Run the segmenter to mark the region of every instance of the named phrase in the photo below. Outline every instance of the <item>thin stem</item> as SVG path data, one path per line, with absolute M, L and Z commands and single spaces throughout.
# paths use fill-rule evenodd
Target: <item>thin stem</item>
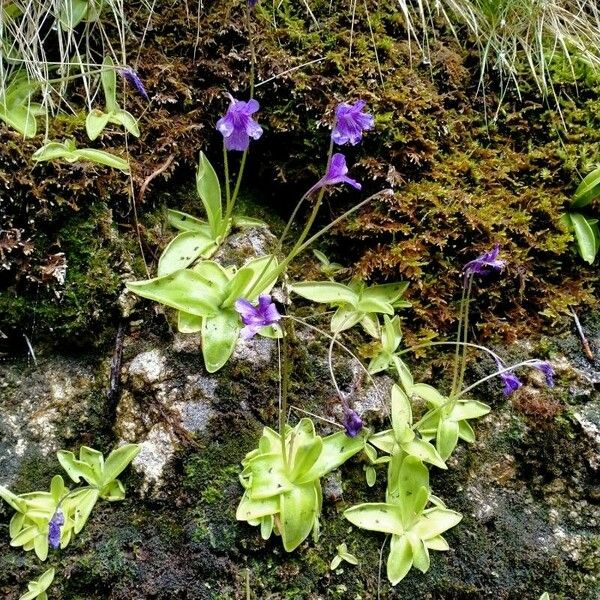
M 473 276 L 470 276 L 465 302 L 465 309 L 463 331 L 463 350 L 460 370 L 457 388 L 457 390 L 461 388 L 463 384 L 466 368 L 466 362 L 468 346 L 467 345 L 468 334 L 469 314 L 471 290 L 472 290 Z
M 464 345 L 487 352 L 489 354 L 496 360 L 503 361 L 497 354 L 487 347 L 472 343 L 466 342 L 460 342 L 456 341 L 452 342 L 448 341 L 449 342 L 431 342 L 418 345 L 407 348 L 396 353 L 396 354 L 400 355 L 408 353 L 416 350 L 430 347 L 434 346 L 447 345 L 453 346 L 457 345 L 462 346 Z
M 530 359 L 525 361 L 500 369 L 489 375 L 479 380 L 458 393 L 454 396 L 449 397 L 447 401 L 436 407 L 426 412 L 420 420 L 411 427 L 415 430 L 427 419 L 442 409 L 455 402 L 462 396 L 486 381 L 505 373 L 524 366 L 535 366 L 537 359 Z
M 341 391 L 337 383 L 333 367 L 333 362 L 332 358 L 333 348 L 336 340 L 337 332 L 332 338 L 329 345 L 328 354 L 328 366 L 331 378 L 335 388 L 338 396 L 345 410 L 347 410 L 348 406 L 345 396 Z
M 283 337 L 283 361 L 281 377 L 281 398 L 279 418 L 279 431 L 283 458 L 286 469 L 289 469 L 289 464 L 286 446 L 286 422 L 287 404 L 289 389 L 290 369 L 289 358 L 289 341 L 288 339 L 290 331 L 285 321 L 282 327 Z
M 290 404 L 290 411 L 295 411 L 312 417 L 324 422 L 342 429 L 345 429 L 342 425 L 332 420 L 323 417 L 314 413 L 305 410 Z
M 370 380 L 373 381 L 373 377 L 357 356 L 343 344 L 334 336 L 329 335 L 328 333 L 323 330 L 308 323 L 304 320 L 290 315 L 284 315 L 284 317 L 293 321 L 299 323 L 313 331 L 317 332 L 322 335 L 328 339 L 333 341 L 339 347 L 355 360 L 358 361 L 357 362 Z
M 325 186 L 321 186 L 319 193 L 312 211 L 309 218 L 302 231 L 301 234 L 289 254 L 293 255 L 296 250 L 306 238 L 315 220 L 323 200 L 325 192 Z M 327 155 L 327 160 L 326 173 L 329 169 L 333 153 L 333 139 L 331 139 Z M 303 199 L 307 198 L 312 192 L 317 190 L 316 183 L 303 197 Z M 302 198 L 292 215 L 293 218 L 298 210 L 302 201 Z M 283 241 L 285 233 L 282 235 L 281 242 Z
M 238 196 L 245 167 L 248 154 L 248 148 L 243 152 L 242 156 L 234 190 L 232 195 L 230 205 L 227 210 L 226 215 L 226 223 L 231 217 L 234 206 Z
M 539 360 L 535 359 L 528 359 L 530 360 L 523 361 L 514 365 L 502 368 L 491 374 L 477 381 L 460 392 L 456 395 L 456 399 L 462 396 L 471 390 L 488 380 L 504 373 L 512 371 L 517 368 L 525 366 L 535 366 Z
M 451 394 L 455 393 L 457 389 L 460 360 L 460 346 L 462 334 L 464 308 L 466 293 L 466 280 L 462 287 L 461 298 L 459 306 L 459 316 L 456 340 L 456 344 L 454 357 L 453 374 L 451 390 Z
M 89 489 L 99 489 L 97 486 L 87 485 L 83 486 L 81 486 L 71 490 L 60 499 L 55 510 L 55 513 L 61 507 L 62 503 L 70 497 L 74 495 L 82 490 Z
M 231 200 L 230 181 L 229 165 L 227 148 L 223 142 L 223 153 L 224 173 L 226 196 L 226 215 L 228 215 L 230 211 Z
M 375 198 L 385 193 L 391 193 L 391 190 L 381 190 L 362 201 L 347 211 L 317 232 L 303 243 L 296 251 L 296 255 L 299 254 L 308 247 L 315 241 L 353 213 L 359 210 Z
M 301 207 L 310 194 L 317 189 L 313 186 L 306 192 L 305 192 L 298 202 L 286 224 L 285 228 L 278 241 L 275 250 L 271 255 L 269 260 L 263 269 L 255 284 L 248 292 L 248 296 L 252 296 L 256 289 L 271 266 L 275 257 L 281 250 L 283 246 L 283 242 L 289 232 L 296 217 Z M 313 210 L 314 215 L 311 215 L 312 220 L 304 229 L 300 237 L 288 255 L 293 257 L 294 250 L 298 244 L 308 233 L 316 215 L 314 207 Z M 283 273 L 289 262 L 282 268 L 277 269 L 275 273 L 275 280 Z M 328 167 L 331 159 L 333 147 L 333 143 L 331 140 L 327 161 Z M 316 204 L 317 212 L 324 193 L 323 187 Z

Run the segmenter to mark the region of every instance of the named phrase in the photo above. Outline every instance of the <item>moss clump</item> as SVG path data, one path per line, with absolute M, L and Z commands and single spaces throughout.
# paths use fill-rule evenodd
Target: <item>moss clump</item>
M 118 235 L 113 222 L 111 210 L 104 204 L 96 203 L 60 223 L 56 222 L 37 234 L 31 261 L 42 257 L 49 246 L 54 248 L 54 261 L 40 270 L 23 273 L 12 285 L 0 292 L 0 314 L 7 332 L 27 332 L 33 340 L 52 340 L 75 348 L 101 345 L 113 336 L 112 326 L 119 319 L 119 309 L 116 300 L 122 289 L 121 274 L 127 263 L 134 262 L 131 244 Z

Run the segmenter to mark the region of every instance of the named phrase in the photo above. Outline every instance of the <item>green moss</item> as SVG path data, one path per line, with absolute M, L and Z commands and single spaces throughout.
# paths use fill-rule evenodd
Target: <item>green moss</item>
M 43 271 L 36 286 L 32 288 L 19 284 L 0 292 L 0 313 L 11 323 L 11 327 L 34 333 L 36 341 L 48 340 L 78 347 L 100 346 L 114 335 L 110 326 L 120 317 L 116 299 L 123 289 L 120 271 L 124 261 L 134 261 L 131 245 L 119 236 L 112 221 L 111 211 L 105 204 L 97 203 L 64 221 L 54 233 L 50 230 L 39 234 L 36 248 L 43 248 L 52 243 L 52 235 L 57 235 L 56 248 L 65 257 L 56 259 L 65 262 L 64 284 L 59 283 L 60 271 L 50 271 L 46 276 Z

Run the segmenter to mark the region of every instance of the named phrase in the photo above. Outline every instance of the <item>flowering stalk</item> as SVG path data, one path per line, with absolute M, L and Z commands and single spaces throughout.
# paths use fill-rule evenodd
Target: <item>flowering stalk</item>
M 226 189 L 226 200 L 225 223 L 228 223 L 232 215 L 234 206 L 238 196 L 245 168 L 248 152 L 248 148 L 244 148 L 234 188 L 232 195 L 230 189 L 230 177 L 227 150 L 227 146 L 224 139 L 224 174 Z M 251 11 L 257 3 L 247 2 L 245 16 L 248 35 L 248 41 L 251 59 L 249 79 L 249 96 L 251 102 L 254 98 L 256 59 L 255 47 L 252 34 L 251 21 Z
M 248 39 L 251 58 L 250 73 L 250 98 L 253 98 L 255 83 L 255 72 L 256 60 L 255 47 L 251 27 L 251 8 L 253 8 L 256 3 L 251 6 L 249 1 L 246 6 L 246 24 L 248 32 Z
M 467 289 L 464 301 L 464 315 L 462 344 L 462 354 L 457 386 L 456 389 L 459 390 L 462 386 L 466 369 L 466 359 L 468 346 L 465 345 L 468 339 L 469 312 L 471 292 L 472 291 L 473 275 L 470 275 L 468 279 Z
M 463 269 L 464 275 L 457 336 L 453 379 L 450 397 L 453 399 L 462 386 L 466 369 L 466 360 L 468 332 L 469 306 L 473 280 L 475 275 L 485 276 L 495 271 L 501 271 L 505 265 L 505 261 L 498 258 L 500 250 L 499 244 L 495 244 L 492 250 L 482 254 L 466 264 Z
M 328 365 L 331 378 L 342 406 L 344 416 L 343 421 L 343 425 L 347 435 L 350 437 L 356 437 L 363 427 L 363 422 L 359 415 L 350 406 L 347 397 L 340 389 L 337 383 L 333 367 L 333 362 L 332 357 L 333 351 L 333 347 L 337 340 L 336 340 L 338 333 L 336 332 L 331 338 L 328 353 Z
M 539 365 L 540 362 L 550 367 L 549 363 L 546 363 L 537 359 L 529 359 L 513 365 L 501 368 L 493 373 L 482 378 L 464 389 L 457 394 L 456 399 L 464 395 L 476 387 L 496 376 L 501 376 L 504 374 L 510 373 L 516 369 L 525 366 L 530 366 L 542 370 Z
M 226 197 L 226 215 L 229 215 L 230 209 L 231 200 L 230 179 L 229 167 L 228 154 L 227 148 L 224 140 L 223 145 L 223 154 L 224 170 L 224 174 Z M 225 223 L 229 222 L 226 218 Z

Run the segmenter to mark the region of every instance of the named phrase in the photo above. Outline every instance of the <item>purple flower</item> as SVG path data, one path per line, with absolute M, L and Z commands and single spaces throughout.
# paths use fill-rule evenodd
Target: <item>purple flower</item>
M 504 387 L 503 392 L 505 396 L 509 396 L 521 387 L 522 383 L 514 373 L 510 371 L 505 372 L 500 374 Z
M 466 276 L 471 275 L 488 275 L 494 270 L 501 271 L 505 265 L 505 261 L 497 258 L 500 251 L 500 247 L 499 244 L 495 244 L 492 250 L 479 256 L 466 264 L 463 270 Z
M 549 362 L 545 361 L 537 360 L 533 366 L 539 370 L 544 374 L 546 380 L 546 384 L 550 387 L 554 387 L 554 370 L 552 366 Z
M 120 75 L 126 79 L 129 83 L 133 85 L 139 94 L 147 100 L 149 100 L 149 97 L 142 81 L 136 72 L 131 67 L 127 67 L 119 70 Z
M 248 0 L 248 5 L 250 8 L 254 8 L 258 3 L 259 0 Z
M 260 107 L 259 103 L 255 100 L 251 98 L 248 102 L 235 100 L 230 94 L 231 103 L 226 113 L 217 123 L 216 128 L 223 135 L 226 149 L 231 150 L 244 151 L 248 149 L 251 138 L 256 140 L 260 138 L 263 132 L 262 128 L 251 116 L 258 111 Z
M 361 141 L 363 131 L 372 129 L 374 125 L 374 121 L 373 116 L 365 112 L 361 112 L 366 104 L 363 100 L 359 100 L 352 105 L 347 103 L 343 103 L 338 106 L 336 110 L 336 117 L 332 135 L 333 142 L 339 145 L 347 144 L 356 145 Z
M 48 541 L 50 546 L 54 549 L 58 549 L 60 545 L 61 532 L 61 528 L 64 524 L 65 521 L 64 516 L 60 508 L 57 508 L 49 523 Z
M 259 296 L 258 304 L 255 308 L 248 300 L 241 298 L 235 302 L 235 309 L 241 316 L 245 326 L 241 332 L 241 337 L 246 340 L 252 338 L 263 327 L 275 324 L 282 318 L 278 312 L 276 306 L 272 301 L 270 295 L 264 294 Z
M 344 418 L 343 423 L 346 433 L 350 437 L 356 437 L 361 430 L 363 426 L 363 422 L 359 415 L 353 410 L 347 407 L 344 411 Z
M 332 157 L 327 169 L 325 176 L 314 185 L 311 191 L 315 191 L 315 190 L 325 186 L 338 184 L 339 183 L 346 183 L 358 190 L 362 188 L 361 184 L 355 180 L 348 177 L 348 169 L 344 155 L 340 153 L 336 153 Z
M 499 374 L 504 386 L 503 392 L 505 396 L 509 396 L 517 390 L 522 386 L 522 382 L 518 378 L 512 371 L 505 371 Z M 500 359 L 495 359 L 497 364 L 498 370 L 502 370 L 506 368 L 506 366 Z

